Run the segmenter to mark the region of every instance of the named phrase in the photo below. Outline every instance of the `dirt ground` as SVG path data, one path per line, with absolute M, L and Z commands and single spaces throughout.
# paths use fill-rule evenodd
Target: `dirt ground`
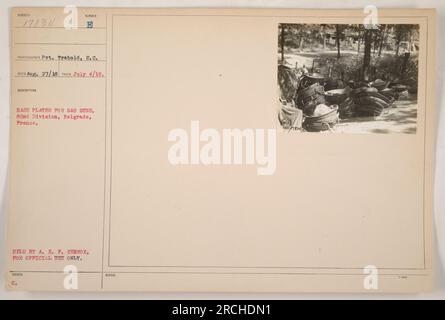
M 391 108 L 385 109 L 381 115 L 377 117 L 356 117 L 342 120 L 333 128 L 333 132 L 346 133 L 416 133 L 417 123 L 417 102 L 412 95 L 409 99 L 396 101 Z
M 299 52 L 295 50 L 291 53 L 287 53 L 284 55 L 285 61 L 287 66 L 291 67 L 295 67 L 295 63 L 298 62 L 298 67 L 306 66 L 306 68 L 310 69 L 312 68 L 314 59 L 316 60 L 320 58 L 337 57 L 337 51 L 310 52 Z M 356 51 L 342 51 L 341 55 L 341 59 L 346 60 L 352 57 L 358 56 Z M 280 60 L 281 55 L 278 55 L 278 59 Z

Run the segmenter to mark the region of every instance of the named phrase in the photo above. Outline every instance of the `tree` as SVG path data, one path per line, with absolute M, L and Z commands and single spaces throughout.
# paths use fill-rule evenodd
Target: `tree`
M 281 31 L 280 32 L 280 38 L 281 56 L 281 62 L 283 65 L 285 61 L 284 58 L 284 51 L 285 33 L 285 28 L 284 24 L 280 24 Z
M 367 81 L 369 80 L 369 76 L 371 63 L 371 54 L 374 29 L 365 29 L 364 32 L 364 41 L 365 43 L 363 63 L 363 72 L 362 70 L 363 76 L 363 80 Z
M 300 42 L 298 48 L 302 48 L 303 43 L 305 35 L 304 30 L 306 29 L 306 25 L 300 24 L 287 24 L 279 24 L 279 35 L 278 44 L 280 49 L 281 57 L 281 63 L 285 63 L 285 54 L 286 48 L 296 48 L 296 43 Z
M 381 57 L 383 46 L 385 45 L 387 36 L 387 29 L 388 29 L 387 25 L 383 25 L 381 31 L 380 42 L 378 56 Z
M 348 25 L 348 28 L 354 35 L 355 33 L 354 40 L 358 41 L 357 42 L 357 54 L 361 53 L 360 52 L 361 47 L 361 43 L 363 36 L 363 31 L 362 33 L 363 27 L 363 25 L 361 24 L 351 24 L 353 25 Z
M 399 54 L 401 42 L 410 38 L 411 36 L 411 31 L 414 26 L 415 25 L 400 24 L 396 24 L 394 30 L 395 36 L 395 40 L 396 48 L 395 55 L 398 56 Z
M 340 40 L 341 32 L 341 28 L 339 24 L 337 24 L 335 25 L 336 31 L 336 37 L 337 53 L 337 59 L 340 59 L 341 54 L 340 53 Z

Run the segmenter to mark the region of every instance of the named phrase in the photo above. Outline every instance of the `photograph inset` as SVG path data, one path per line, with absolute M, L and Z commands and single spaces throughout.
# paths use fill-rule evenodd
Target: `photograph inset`
M 386 24 L 376 25 L 370 28 L 357 24 L 286 24 L 279 24 L 278 41 L 278 76 L 279 104 L 278 119 L 282 128 L 288 131 L 307 132 L 374 133 L 417 133 L 417 105 L 419 38 L 419 25 L 409 24 Z

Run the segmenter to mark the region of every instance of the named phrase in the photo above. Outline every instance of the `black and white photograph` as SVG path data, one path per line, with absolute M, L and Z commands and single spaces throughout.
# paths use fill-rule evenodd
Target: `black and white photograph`
M 283 23 L 278 25 L 278 121 L 283 129 L 290 132 L 384 133 L 396 133 L 415 134 L 417 130 L 417 118 L 418 104 L 417 99 L 419 48 L 419 24 L 384 24 L 368 26 L 361 24 L 295 24 Z

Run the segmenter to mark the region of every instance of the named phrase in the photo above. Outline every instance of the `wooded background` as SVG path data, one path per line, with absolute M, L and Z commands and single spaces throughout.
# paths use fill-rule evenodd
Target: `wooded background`
M 318 53 L 317 61 L 322 69 L 328 66 L 337 78 L 344 80 L 363 80 L 368 81 L 378 78 L 392 81 L 406 79 L 417 81 L 419 38 L 419 26 L 412 24 L 388 24 L 376 25 L 371 28 L 367 28 L 362 24 L 279 24 L 279 30 L 278 45 L 281 64 L 286 64 L 286 54 Z

